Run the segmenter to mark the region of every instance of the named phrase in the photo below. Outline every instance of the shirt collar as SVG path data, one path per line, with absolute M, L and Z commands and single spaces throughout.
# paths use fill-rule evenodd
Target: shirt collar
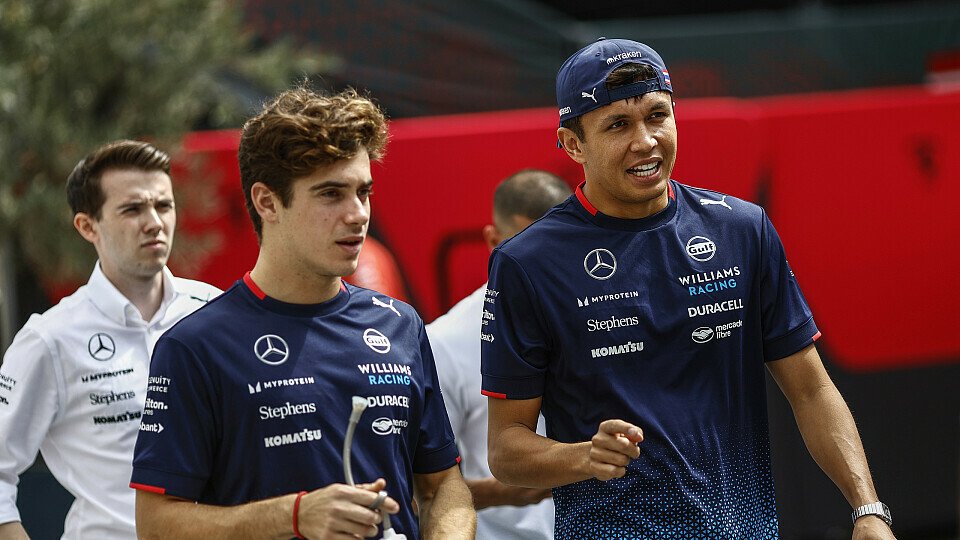
M 93 304 L 105 315 L 111 320 L 126 326 L 143 324 L 143 319 L 135 305 L 117 289 L 103 273 L 100 262 L 98 260 L 87 284 L 88 290 L 88 296 Z M 162 319 L 168 307 L 177 295 L 172 273 L 165 266 L 162 270 L 163 282 L 163 297 L 159 308 L 153 318 L 154 321 Z

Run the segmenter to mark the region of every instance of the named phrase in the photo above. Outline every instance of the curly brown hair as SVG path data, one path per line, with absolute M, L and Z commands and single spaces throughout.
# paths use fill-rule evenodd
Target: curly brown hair
M 251 189 L 254 183 L 261 182 L 278 195 L 284 207 L 289 207 L 292 197 L 291 185 L 294 179 L 310 175 L 319 168 L 338 161 L 353 158 L 362 148 L 366 150 L 372 160 L 380 160 L 384 154 L 387 138 L 386 118 L 381 109 L 368 98 L 351 89 L 329 96 L 318 94 L 304 84 L 283 92 L 264 106 L 261 112 L 246 122 L 242 130 L 238 156 L 241 180 L 247 209 L 259 240 L 262 235 L 262 221 L 252 202 Z

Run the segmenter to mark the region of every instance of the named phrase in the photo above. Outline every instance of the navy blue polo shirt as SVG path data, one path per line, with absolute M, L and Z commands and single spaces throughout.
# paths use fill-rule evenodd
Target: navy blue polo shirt
M 500 246 L 491 256 L 482 343 L 482 389 L 487 396 L 509 399 L 541 398 L 549 438 L 566 443 L 589 441 L 603 420 L 617 418 L 639 425 L 645 434 L 640 457 L 632 461 L 624 478 L 603 482 L 593 479 L 556 488 L 557 538 L 776 538 L 777 518 L 770 465 L 764 375 L 765 362 L 784 358 L 811 344 L 820 335 L 775 230 L 762 208 L 740 199 L 670 181 L 668 207 L 653 216 L 633 221 L 604 215 L 591 205 L 581 190 L 518 235 Z
M 453 467 L 460 460 L 442 399 L 432 354 L 422 320 L 410 306 L 370 290 L 347 285 L 332 300 L 316 305 L 289 304 L 267 297 L 247 276 L 228 291 L 176 325 L 158 341 L 152 359 L 145 410 L 133 462 L 132 486 L 212 505 L 230 506 L 344 482 L 341 453 L 354 395 L 369 401 L 356 430 L 352 448 L 354 477 L 358 483 L 385 477 L 389 494 L 400 503 L 401 511 L 392 521 L 396 531 L 417 539 L 420 530 L 412 506 L 414 473 L 433 473 Z

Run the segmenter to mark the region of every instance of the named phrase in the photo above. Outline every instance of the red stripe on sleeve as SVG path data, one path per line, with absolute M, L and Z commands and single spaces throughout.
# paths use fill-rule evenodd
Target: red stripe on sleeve
M 131 482 L 129 485 L 131 488 L 144 491 L 161 494 L 165 494 L 165 488 L 136 483 Z
M 507 398 L 506 394 L 487 391 L 485 390 L 481 390 L 481 394 L 486 396 L 495 398 L 500 399 L 507 399 Z
M 818 331 L 812 338 L 812 341 L 817 341 L 821 336 L 821 332 Z

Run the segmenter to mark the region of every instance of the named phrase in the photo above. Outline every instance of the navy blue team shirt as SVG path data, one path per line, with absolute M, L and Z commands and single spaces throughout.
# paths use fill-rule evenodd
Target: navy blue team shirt
M 631 462 L 624 478 L 604 482 L 593 479 L 555 488 L 557 539 L 657 538 L 777 538 L 778 525 L 769 455 L 764 364 L 802 350 L 820 335 L 787 260 L 779 237 L 762 208 L 734 197 L 669 181 L 667 207 L 655 215 L 635 220 L 613 218 L 594 209 L 579 187 L 573 196 L 494 251 L 491 257 L 482 335 L 482 393 L 495 398 L 526 399 L 541 397 L 548 437 L 567 444 L 590 440 L 603 420 L 619 418 L 640 426 L 645 431 L 639 458 Z
M 417 539 L 420 527 L 412 509 L 413 492 L 412 473 L 434 473 L 457 465 L 459 456 L 440 392 L 434 361 L 422 320 L 410 306 L 370 290 L 347 285 L 330 301 L 313 305 L 288 304 L 266 296 L 247 275 L 243 280 L 171 329 L 158 341 L 152 358 L 145 412 L 135 450 L 131 486 L 207 504 L 230 506 L 344 482 L 341 453 L 354 395 L 367 398 L 368 406 L 357 426 L 352 447 L 354 479 L 362 483 L 385 477 L 388 493 L 400 503 L 400 513 L 391 520 L 396 531 Z

